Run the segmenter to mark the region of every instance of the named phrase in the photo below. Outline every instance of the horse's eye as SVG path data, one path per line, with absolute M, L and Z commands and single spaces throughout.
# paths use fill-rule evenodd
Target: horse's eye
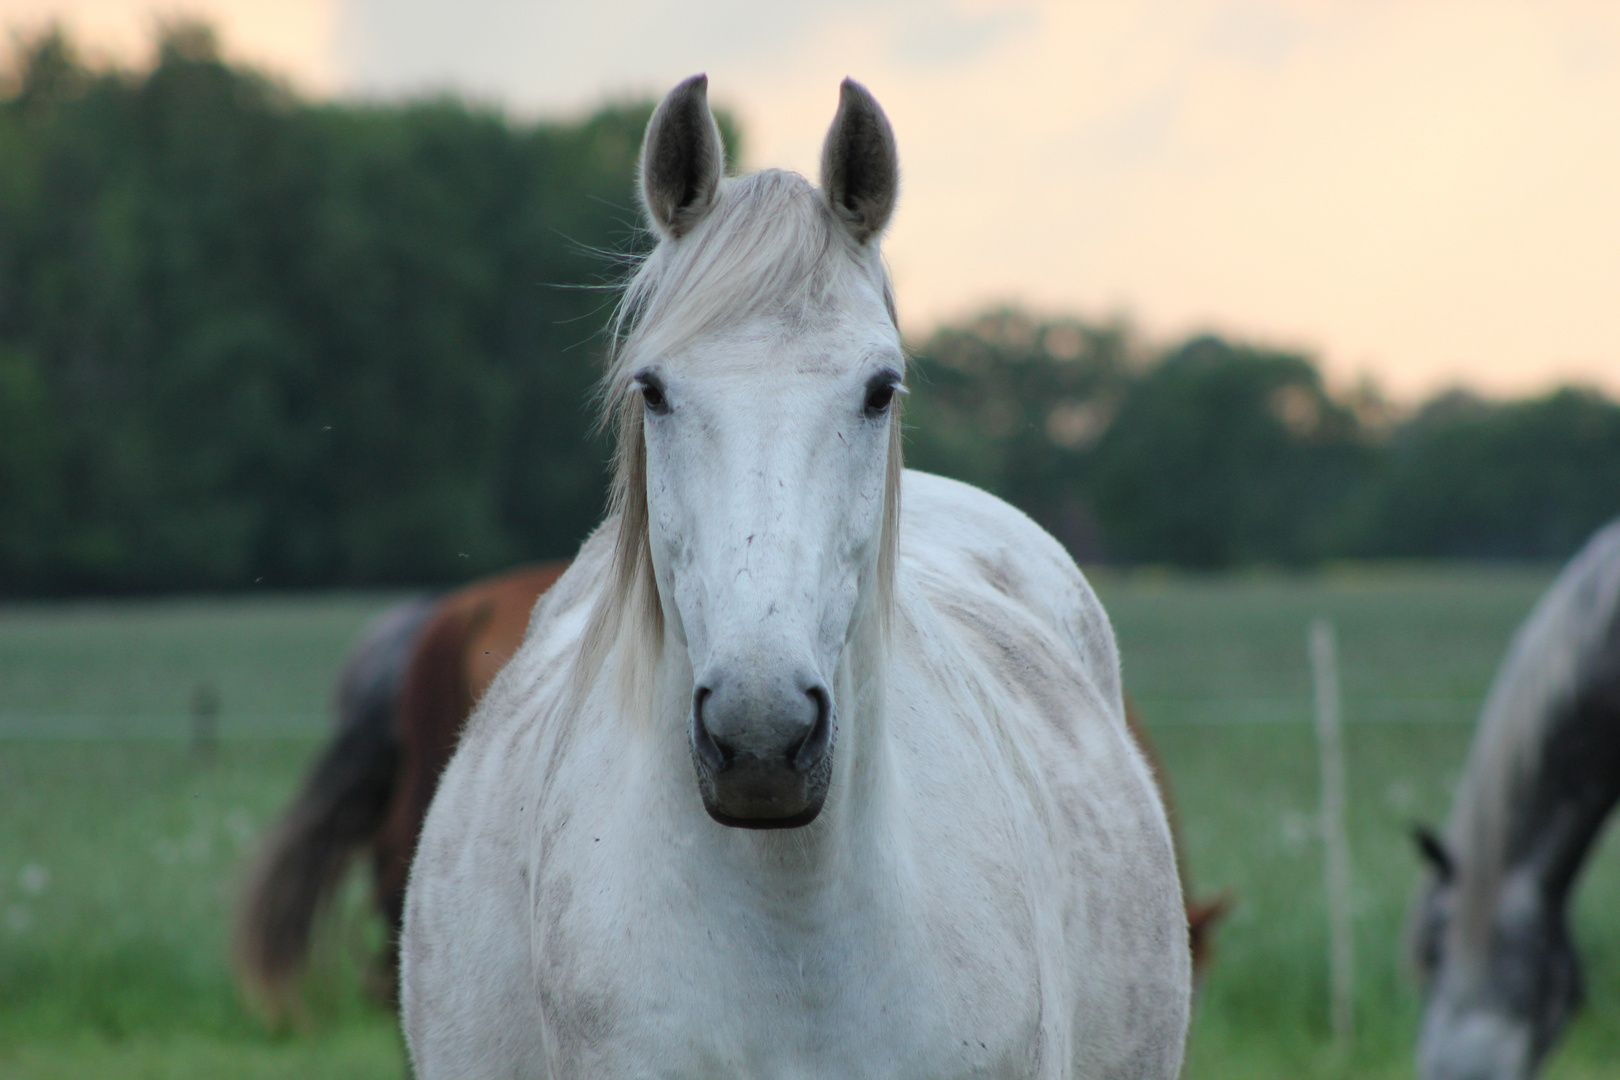
M 890 406 L 896 391 L 895 384 L 888 382 L 883 382 L 869 386 L 865 403 L 865 410 L 868 416 L 874 417 L 882 413 Z
M 650 411 L 661 416 L 669 411 L 669 407 L 661 387 L 656 380 L 650 377 L 642 377 L 638 382 L 645 406 Z

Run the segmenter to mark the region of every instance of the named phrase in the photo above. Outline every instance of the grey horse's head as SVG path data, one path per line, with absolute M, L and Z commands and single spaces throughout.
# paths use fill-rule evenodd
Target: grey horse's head
M 1444 842 L 1422 827 L 1414 835 L 1432 873 L 1415 916 L 1411 941 L 1413 957 L 1425 985 L 1425 1004 L 1418 1048 L 1419 1073 L 1423 1080 L 1531 1080 L 1583 998 L 1580 967 L 1568 933 L 1563 900 L 1546 895 L 1544 879 L 1530 867 L 1512 868 L 1498 881 L 1491 904 L 1481 906 L 1484 917 L 1464 920 L 1459 913 L 1464 876 Z

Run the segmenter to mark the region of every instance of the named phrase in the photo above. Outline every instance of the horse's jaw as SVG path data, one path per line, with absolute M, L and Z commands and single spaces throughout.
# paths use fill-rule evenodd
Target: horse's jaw
M 1499 886 L 1485 939 L 1475 942 L 1456 925 L 1450 926 L 1443 962 L 1431 976 L 1419 1043 L 1419 1071 L 1424 1080 L 1531 1080 L 1581 1001 L 1579 968 L 1563 919 L 1564 899 L 1545 895 L 1540 869 L 1533 860 L 1510 871 Z
M 1531 1080 L 1536 1062 L 1528 1023 L 1488 1009 L 1453 1009 L 1442 1003 L 1433 1003 L 1426 1014 L 1419 1056 L 1419 1071 L 1424 1080 Z

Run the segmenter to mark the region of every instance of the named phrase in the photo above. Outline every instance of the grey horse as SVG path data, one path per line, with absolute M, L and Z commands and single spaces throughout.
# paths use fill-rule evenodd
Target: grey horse
M 1443 838 L 1419 827 L 1415 839 L 1431 870 L 1414 916 L 1411 940 L 1416 963 L 1426 982 L 1426 1001 L 1417 1054 L 1423 1080 L 1528 1080 L 1535 1075 L 1582 1001 L 1582 974 L 1568 925 L 1568 905 L 1582 866 L 1620 794 L 1620 520 L 1600 530 L 1565 568 L 1516 634 L 1488 695 Z

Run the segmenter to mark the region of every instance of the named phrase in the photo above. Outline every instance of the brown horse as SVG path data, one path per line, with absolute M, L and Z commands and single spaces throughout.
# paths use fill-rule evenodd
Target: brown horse
M 274 1019 L 298 1010 L 297 988 L 306 964 L 318 915 L 329 904 L 353 856 L 370 849 L 376 903 L 386 923 L 389 941 L 375 973 L 375 991 L 391 1000 L 396 982 L 395 942 L 400 928 L 406 881 L 421 825 L 462 727 L 489 684 L 519 647 L 536 601 L 567 567 L 566 561 L 529 566 L 476 582 L 435 601 L 424 597 L 406 601 L 376 618 L 351 651 L 337 685 L 337 732 L 261 849 L 238 913 L 234 960 L 244 993 Z M 1211 930 L 1229 901 L 1192 901 L 1184 864 L 1181 868 L 1196 972 L 1208 964 Z M 1175 812 L 1161 768 L 1132 703 L 1127 701 L 1126 722 L 1154 768 L 1174 830 Z

